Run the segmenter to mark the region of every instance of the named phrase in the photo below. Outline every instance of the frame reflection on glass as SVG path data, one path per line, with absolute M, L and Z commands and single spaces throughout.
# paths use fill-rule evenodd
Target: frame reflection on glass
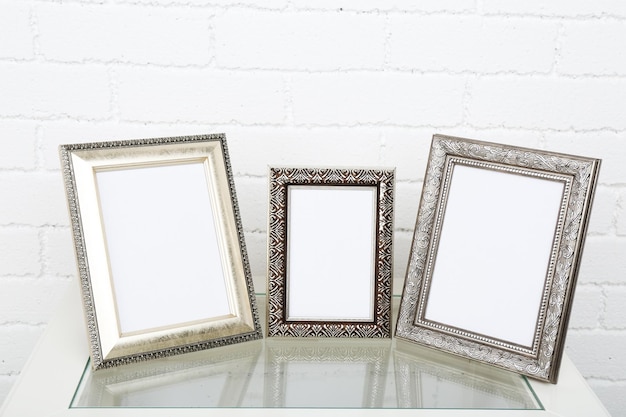
M 262 340 L 230 346 L 226 349 L 213 349 L 208 352 L 195 352 L 183 357 L 169 357 L 147 362 L 141 362 L 94 372 L 87 367 L 78 386 L 70 408 L 190 408 L 241 407 L 245 402 L 251 382 L 250 375 L 254 374 L 262 349 Z
M 92 366 L 97 369 L 158 357 L 187 352 L 256 339 L 262 336 L 224 134 L 63 145 L 60 150 L 88 332 Z
M 398 404 L 399 408 L 457 409 L 542 410 L 542 405 L 523 376 L 458 357 L 452 357 L 442 352 L 424 348 L 416 344 L 398 341 L 393 352 L 394 370 Z
M 391 337 L 390 309 L 391 297 L 394 170 L 290 168 L 270 168 L 270 197 L 268 237 L 268 336 L 363 337 Z
M 599 160 L 451 137 L 435 135 L 433 139 L 414 236 L 396 331 L 398 337 L 448 352 L 474 359 L 546 381 L 556 382 L 581 254 L 600 164 Z
M 312 408 L 383 408 L 385 399 L 385 391 L 391 342 L 387 340 L 346 340 L 322 339 L 311 342 L 293 339 L 289 343 L 267 339 L 266 344 L 266 364 L 264 394 L 264 407 Z

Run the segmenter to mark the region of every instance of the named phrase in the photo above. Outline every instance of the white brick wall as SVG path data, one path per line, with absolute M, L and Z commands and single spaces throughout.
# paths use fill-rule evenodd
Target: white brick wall
M 354 69 L 382 69 L 385 53 L 386 21 L 375 15 L 350 13 L 330 14 L 323 12 L 282 12 L 233 9 L 215 16 L 215 57 L 217 65 L 224 68 L 251 69 L 259 68 L 267 69 L 314 71 L 332 71 Z
M 394 14 L 389 19 L 389 67 L 405 70 L 418 68 L 422 71 L 430 71 L 459 73 L 463 72 L 489 74 L 504 72 L 519 73 L 549 73 L 553 64 L 553 53 L 558 33 L 558 22 L 540 19 L 489 17 L 478 15 L 459 16 L 442 14 L 434 15 Z
M 191 13 L 184 9 L 175 10 L 156 7 L 140 6 L 121 6 L 113 8 L 105 5 L 95 5 L 88 7 L 78 4 L 67 4 L 53 3 L 37 7 L 34 18 L 39 32 L 39 47 L 41 55 L 47 60 L 53 61 L 79 63 L 87 61 L 102 62 L 116 61 L 122 63 L 149 64 L 168 66 L 207 65 L 210 59 L 207 43 L 209 36 L 208 12 Z
M 612 0 L 527 0 L 380 1 L 368 0 L 227 0 L 0 0 L 0 402 L 6 396 L 67 285 L 76 285 L 75 269 L 57 150 L 59 143 L 218 132 L 227 134 L 254 279 L 259 292 L 265 289 L 266 175 L 267 165 L 396 166 L 397 178 L 394 291 L 401 290 L 431 134 L 443 133 L 603 158 L 603 164 L 567 340 L 567 351 L 614 416 L 626 414 L 626 365 L 623 352 L 626 345 L 626 3 Z

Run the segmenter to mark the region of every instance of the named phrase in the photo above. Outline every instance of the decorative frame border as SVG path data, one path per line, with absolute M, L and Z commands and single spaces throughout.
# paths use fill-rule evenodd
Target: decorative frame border
M 427 167 L 396 328 L 396 336 L 419 344 L 479 361 L 556 384 L 584 241 L 601 160 L 434 134 Z M 465 331 L 425 320 L 424 313 L 441 224 L 444 214 L 452 166 L 456 163 L 555 180 L 564 181 L 564 194 L 557 224 L 532 348 L 528 349 L 484 335 Z
M 267 335 L 286 337 L 351 337 L 358 338 L 391 337 L 391 305 L 393 223 L 393 209 L 395 170 L 389 169 L 296 168 L 270 168 L 269 173 L 268 270 L 268 284 Z M 358 185 L 377 186 L 377 201 L 376 244 L 374 288 L 374 318 L 373 322 L 353 321 L 286 321 L 287 248 L 287 201 L 289 185 L 335 185 L 339 186 Z
M 59 151 L 72 231 L 92 366 L 95 370 L 233 344 L 263 338 L 239 210 L 225 134 L 209 134 L 203 135 L 97 142 L 60 145 Z M 89 217 L 100 217 L 98 203 L 89 198 L 81 199 L 82 194 L 77 185 L 77 168 L 75 164 L 80 155 L 97 155 L 101 153 L 108 159 L 112 153 L 121 153 L 118 158 L 112 158 L 111 166 L 125 166 L 121 161 L 134 152 L 143 165 L 166 165 L 170 159 L 178 161 L 188 159 L 198 161 L 199 155 L 206 146 L 218 150 L 218 154 L 201 155 L 202 159 L 216 158 L 223 167 L 219 174 L 226 180 L 219 184 L 212 184 L 226 201 L 230 201 L 232 212 L 227 215 L 233 219 L 230 232 L 233 235 L 230 244 L 237 248 L 237 262 L 241 267 L 241 275 L 232 278 L 238 282 L 232 286 L 235 290 L 234 300 L 237 304 L 237 315 L 218 320 L 210 319 L 211 323 L 171 328 L 158 332 L 147 332 L 145 336 L 135 335 L 125 338 L 119 332 L 117 317 L 105 317 L 99 312 L 94 289 L 94 285 L 112 285 L 94 283 L 90 266 L 90 257 L 101 258 L 109 255 L 98 253 L 91 253 L 86 242 L 86 230 L 95 230 L 103 226 L 86 224 L 84 209 L 89 211 Z M 108 345 L 115 345 L 111 352 L 103 352 L 103 325 L 110 330 L 106 336 Z M 79 169 L 85 177 L 89 170 L 94 177 L 95 168 L 85 166 Z M 99 298 L 111 303 L 108 295 L 103 295 Z M 117 339 L 113 336 L 118 328 Z

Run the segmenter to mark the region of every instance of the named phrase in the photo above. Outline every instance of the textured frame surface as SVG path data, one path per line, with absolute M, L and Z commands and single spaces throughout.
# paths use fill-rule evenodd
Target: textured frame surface
M 396 336 L 433 348 L 493 365 L 538 379 L 556 383 L 583 245 L 600 164 L 600 160 L 439 135 L 433 138 L 417 219 L 396 329 Z M 436 260 L 438 238 L 446 209 L 446 202 L 452 167 L 457 163 L 519 175 L 523 175 L 563 182 L 564 189 L 547 271 L 532 346 L 519 346 L 486 334 L 480 334 L 427 320 L 424 314 L 433 267 Z M 462 308 L 457 314 L 463 315 Z
M 226 141 L 224 134 L 205 135 L 60 145 L 59 149 L 72 230 L 92 366 L 95 370 L 129 363 L 227 345 L 262 338 L 262 334 Z M 231 313 L 225 316 L 203 318 L 199 320 L 123 334 L 121 328 L 106 237 L 106 233 L 96 174 L 100 172 L 150 167 L 158 168 L 193 163 L 202 164 L 208 193 L 214 212 L 211 221 L 215 223 L 215 235 L 218 240 L 219 252 L 211 256 L 221 259 L 225 284 Z
M 309 337 L 391 337 L 391 294 L 392 272 L 393 207 L 395 171 L 379 169 L 285 168 L 270 168 L 269 175 L 268 271 L 268 336 Z M 288 252 L 287 244 L 288 222 L 288 189 L 289 185 L 306 186 L 375 186 L 377 190 L 375 251 L 374 262 L 374 312 L 372 321 L 325 321 L 305 320 L 289 321 L 286 316 L 287 296 L 287 274 Z M 334 289 L 328 288 L 329 293 Z M 324 241 L 317 244 L 323 245 Z

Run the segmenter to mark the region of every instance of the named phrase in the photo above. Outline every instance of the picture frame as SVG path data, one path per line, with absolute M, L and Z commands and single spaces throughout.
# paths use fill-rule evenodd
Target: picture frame
M 292 168 L 269 168 L 268 280 L 268 317 L 267 336 L 276 337 L 391 337 L 391 300 L 394 184 L 395 173 L 392 169 Z
M 433 135 L 396 328 L 396 336 L 429 347 L 496 366 L 547 382 L 556 383 L 592 203 L 601 160 L 441 135 Z
M 258 339 L 262 335 L 225 134 L 206 135 L 70 144 L 59 146 L 64 182 L 70 217 L 92 365 L 95 370 L 150 359 Z

